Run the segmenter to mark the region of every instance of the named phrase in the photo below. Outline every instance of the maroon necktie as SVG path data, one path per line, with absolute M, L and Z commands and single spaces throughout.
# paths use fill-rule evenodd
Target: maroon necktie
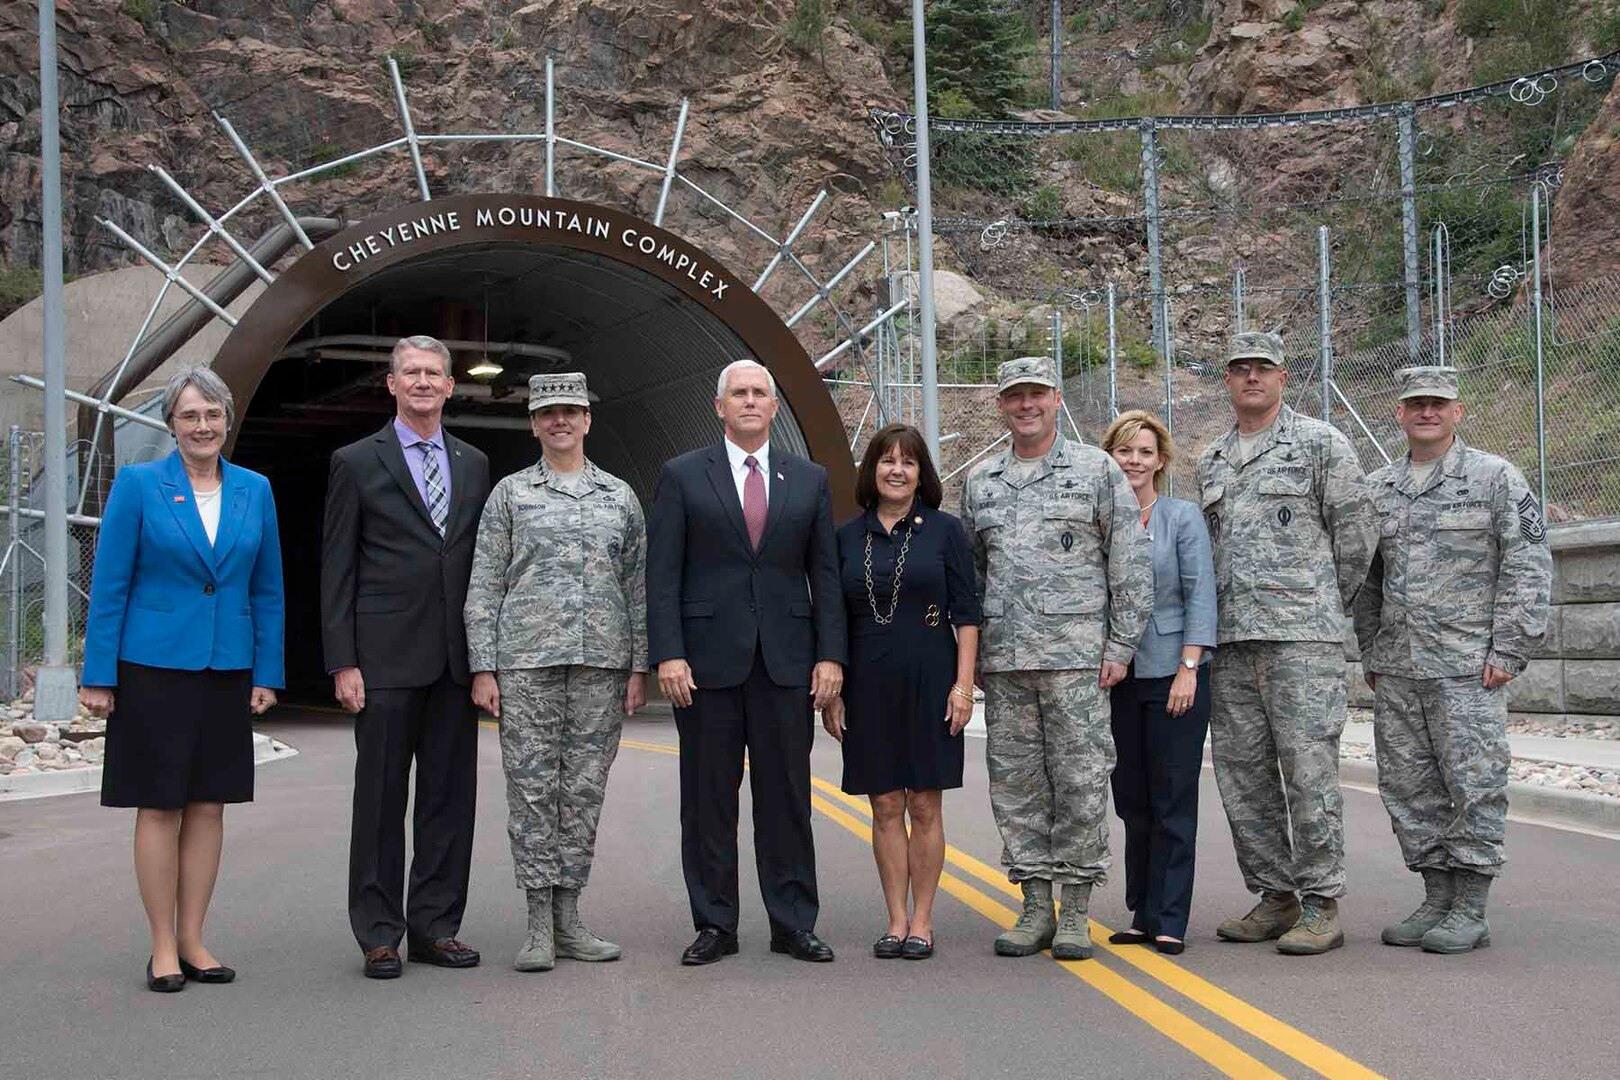
M 767 513 L 767 503 L 765 481 L 756 458 L 750 455 L 745 458 L 745 464 L 749 470 L 744 486 L 743 513 L 752 547 L 757 551 L 765 528 Z

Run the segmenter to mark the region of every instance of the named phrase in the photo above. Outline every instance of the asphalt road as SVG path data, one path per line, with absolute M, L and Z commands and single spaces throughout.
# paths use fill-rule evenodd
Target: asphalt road
M 128 856 L 133 812 L 102 809 L 91 794 L 0 805 L 0 1077 L 162 1077 L 391 1078 L 496 1077 L 1181 1076 L 1613 1077 L 1620 1069 L 1620 841 L 1529 825 L 1510 827 L 1511 866 L 1492 899 L 1493 948 L 1448 958 L 1380 946 L 1378 928 L 1415 906 L 1419 881 L 1403 869 L 1377 796 L 1346 791 L 1350 895 L 1342 905 L 1349 945 L 1322 958 L 1283 958 L 1269 947 L 1217 943 L 1213 925 L 1247 906 L 1213 781 L 1205 771 L 1198 885 L 1188 951 L 1174 962 L 1138 947 L 1103 951 L 1091 962 L 995 958 L 990 942 L 1018 904 L 994 866 L 1000 847 L 988 809 L 981 741 L 970 740 L 967 787 L 946 797 L 946 833 L 954 850 L 935 922 L 939 955 L 927 963 L 877 962 L 867 950 L 884 921 L 859 801 L 837 798 L 838 748 L 818 738 L 816 833 L 824 936 L 839 952 L 834 965 L 807 965 L 767 952 L 768 932 L 751 870 L 744 870 L 742 954 L 706 969 L 680 968 L 676 957 L 692 935 L 678 867 L 677 767 L 669 721 L 633 721 L 612 776 L 593 881 L 583 907 L 591 926 L 625 946 L 623 961 L 521 976 L 508 965 L 524 934 L 524 905 L 511 880 L 496 733 L 482 732 L 479 829 L 471 900 L 462 936 L 484 951 L 484 966 L 463 973 L 413 965 L 394 983 L 365 981 L 343 910 L 353 741 L 342 717 L 281 713 L 263 728 L 300 749 L 300 756 L 260 768 L 257 802 L 228 812 L 226 858 L 208 932 L 213 951 L 242 972 L 236 984 L 161 996 L 144 991 L 145 933 Z M 1119 879 L 1095 895 L 1092 918 L 1112 929 L 1128 923 Z

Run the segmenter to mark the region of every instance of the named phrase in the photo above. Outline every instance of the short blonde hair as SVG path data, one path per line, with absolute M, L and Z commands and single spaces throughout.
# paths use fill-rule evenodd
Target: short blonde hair
M 1102 443 L 1102 449 L 1111 455 L 1115 447 L 1131 442 L 1145 429 L 1151 431 L 1155 438 L 1162 466 L 1153 476 L 1153 484 L 1155 492 L 1162 492 L 1167 474 L 1174 457 L 1173 443 L 1169 430 L 1159 418 L 1147 410 L 1133 409 L 1120 414 L 1107 428 Z

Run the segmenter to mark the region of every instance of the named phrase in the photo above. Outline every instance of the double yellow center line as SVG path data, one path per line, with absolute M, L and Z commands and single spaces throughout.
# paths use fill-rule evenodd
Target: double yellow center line
M 1376 1080 L 1379 1074 L 1141 945 L 1116 946 L 1105 943 L 1112 930 L 1092 919 L 1089 927 L 1096 946 L 1210 1012 L 1219 1018 L 1324 1077 L 1353 1080 Z M 1282 1075 L 1227 1039 L 1110 968 L 1094 961 L 1058 961 L 1058 965 L 1226 1076 L 1272 1078 Z M 941 877 L 940 888 L 1004 929 L 1013 925 L 1019 913 L 993 896 L 995 892 L 1018 901 L 1021 891 L 1007 880 L 1004 873 L 947 844 L 946 861 L 977 885 L 947 870 Z M 812 776 L 812 807 L 868 844 L 871 840 L 870 809 L 865 799 L 847 794 L 823 778 Z M 633 749 L 678 756 L 675 746 L 627 739 L 620 745 Z

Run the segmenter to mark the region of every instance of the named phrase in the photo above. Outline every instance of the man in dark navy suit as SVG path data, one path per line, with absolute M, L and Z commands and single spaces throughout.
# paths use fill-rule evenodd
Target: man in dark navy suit
M 834 952 L 813 933 L 819 909 L 810 818 L 810 755 L 814 712 L 839 694 L 847 644 L 826 470 L 769 444 L 770 426 L 778 407 L 774 380 L 763 366 L 749 358 L 721 371 L 714 405 L 724 428 L 723 441 L 667 462 L 660 476 L 649 523 L 648 568 L 649 660 L 656 665 L 661 689 L 674 706 L 680 740 L 682 862 L 697 938 L 682 956 L 682 964 L 708 964 L 737 951 L 738 899 L 737 823 L 744 750 L 748 753 L 758 874 L 771 928 L 771 949 L 807 961 L 832 961 Z
M 490 488 L 486 455 L 443 430 L 442 413 L 453 387 L 450 352 L 437 339 L 417 335 L 397 342 L 386 381 L 398 412 L 380 431 L 334 452 L 330 465 L 322 555 L 322 611 L 325 660 L 339 704 L 354 714 L 357 751 L 348 898 L 351 926 L 364 955 L 368 978 L 395 978 L 401 973 L 400 938 L 407 937 L 410 960 L 446 967 L 472 967 L 480 955 L 456 938 L 467 898 L 475 807 L 477 734 L 463 615 L 479 518 Z M 416 766 L 413 851 L 408 902 L 405 898 L 404 820 L 413 758 Z

